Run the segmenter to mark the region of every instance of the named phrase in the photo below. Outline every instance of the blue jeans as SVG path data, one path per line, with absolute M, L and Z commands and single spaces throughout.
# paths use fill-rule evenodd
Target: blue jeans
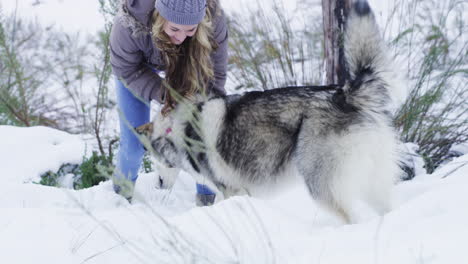
M 134 184 L 138 177 L 138 172 L 140 168 L 145 151 L 143 146 L 138 139 L 130 127 L 134 128 L 147 123 L 150 121 L 150 103 L 140 98 L 138 98 L 128 89 L 124 85 L 120 80 L 116 79 L 115 83 L 117 94 L 117 105 L 119 110 L 120 132 L 120 145 L 118 154 L 116 167 L 117 173 L 114 173 L 114 177 L 120 178 L 124 177 L 125 179 L 130 181 Z M 197 183 L 197 193 L 205 195 L 215 195 L 207 186 Z
M 117 104 L 119 112 L 120 130 L 120 145 L 117 157 L 117 162 L 116 169 L 118 173 L 114 173 L 116 177 L 125 177 L 125 179 L 135 182 L 138 176 L 138 172 L 141 165 L 142 159 L 145 151 L 143 146 L 138 139 L 130 127 L 134 128 L 147 123 L 150 121 L 150 111 L 149 102 L 144 102 L 143 99 L 135 97 L 130 90 L 126 88 L 120 80 L 116 79 L 117 100 Z

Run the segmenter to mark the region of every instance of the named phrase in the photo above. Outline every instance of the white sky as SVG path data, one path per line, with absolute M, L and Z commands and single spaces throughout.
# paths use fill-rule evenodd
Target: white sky
M 69 32 L 83 31 L 89 33 L 94 33 L 101 28 L 104 20 L 99 12 L 99 0 L 0 0 L 0 6 L 6 14 L 10 13 L 16 10 L 19 17 L 30 18 L 36 18 L 45 25 L 55 24 L 58 29 L 62 29 Z M 221 0 L 224 9 L 229 13 L 233 11 L 244 12 L 248 9 L 257 8 L 256 0 Z M 369 0 L 378 17 L 385 18 L 388 10 L 394 1 L 389 1 Z M 290 12 L 298 8 L 297 0 L 280 1 L 285 9 Z M 262 8 L 268 8 L 274 0 L 258 0 Z M 316 3 L 320 3 L 320 0 L 309 0 L 309 2 Z M 43 4 L 34 4 L 38 2 Z
M 36 18 L 44 25 L 55 25 L 57 29 L 72 32 L 80 31 L 92 34 L 102 28 L 104 21 L 99 12 L 99 0 L 40 0 L 38 1 L 44 4 L 32 5 L 38 0 L 0 0 L 0 5 L 3 9 L 5 14 L 11 13 L 16 11 L 18 17 L 29 18 L 31 19 Z

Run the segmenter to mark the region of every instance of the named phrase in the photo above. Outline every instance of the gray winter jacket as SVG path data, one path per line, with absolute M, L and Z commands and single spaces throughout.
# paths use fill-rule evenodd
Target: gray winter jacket
M 151 19 L 155 4 L 155 0 L 123 0 L 120 11 L 115 19 L 110 38 L 111 58 L 111 63 L 114 75 L 123 81 L 125 85 L 137 95 L 148 101 L 152 99 L 162 102 L 163 90 L 161 87 L 161 77 L 153 70 L 163 71 L 165 66 L 160 55 L 160 51 L 153 44 L 150 32 L 151 30 Z M 213 22 L 214 28 L 214 39 L 218 43 L 219 47 L 212 53 L 211 57 L 214 67 L 214 75 L 215 79 L 208 89 L 212 92 L 219 94 L 225 94 L 224 86 L 226 81 L 228 33 L 225 16 L 223 11 L 220 9 L 211 11 L 214 16 Z

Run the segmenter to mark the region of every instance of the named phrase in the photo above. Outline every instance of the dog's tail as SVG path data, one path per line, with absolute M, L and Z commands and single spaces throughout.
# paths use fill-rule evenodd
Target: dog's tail
M 343 89 L 335 94 L 333 100 L 335 105 L 345 112 L 361 110 L 382 113 L 392 111 L 396 103 L 400 103 L 404 97 L 404 88 L 401 84 L 394 68 L 384 41 L 380 34 L 374 15 L 367 1 L 363 0 L 356 0 L 350 11 L 346 24 L 344 40 L 345 57 L 349 74 L 347 82 Z

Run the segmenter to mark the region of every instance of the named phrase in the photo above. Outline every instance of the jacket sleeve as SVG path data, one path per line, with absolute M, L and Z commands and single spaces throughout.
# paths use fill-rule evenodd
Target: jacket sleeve
M 114 23 L 110 37 L 111 63 L 114 75 L 123 81 L 125 86 L 130 89 L 133 93 L 147 101 L 155 99 L 161 102 L 161 77 L 157 74 L 146 64 L 143 52 L 139 49 L 138 44 L 139 39 L 133 37 L 130 29 L 123 26 L 118 19 Z
M 227 73 L 228 51 L 228 34 L 226 18 L 223 10 L 220 15 L 215 17 L 213 22 L 215 26 L 214 33 L 214 38 L 218 45 L 218 48 L 213 52 L 211 56 L 213 64 L 214 72 L 214 80 L 210 87 L 212 92 L 219 95 L 226 95 L 225 88 Z

